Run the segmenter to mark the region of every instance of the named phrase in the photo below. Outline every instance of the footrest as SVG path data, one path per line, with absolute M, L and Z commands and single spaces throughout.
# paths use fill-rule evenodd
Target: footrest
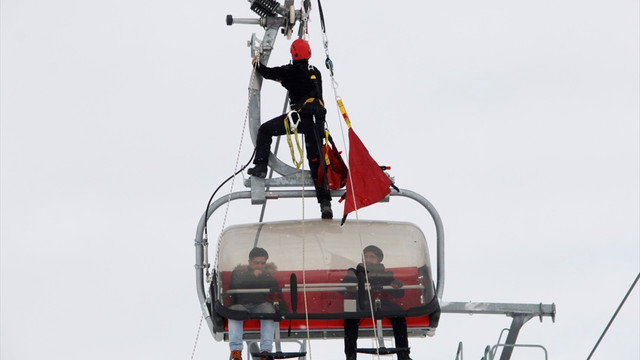
M 382 347 L 380 348 L 357 348 L 357 353 L 376 354 L 384 355 L 395 354 L 401 352 L 408 351 L 411 349 L 409 348 L 390 348 Z
M 291 358 L 302 357 L 306 356 L 306 352 L 285 352 L 277 351 L 279 352 L 267 353 L 255 352 L 251 352 L 251 355 L 255 357 L 265 357 L 275 359 L 284 359 Z
M 259 204 L 263 204 L 266 202 L 265 187 L 265 179 L 254 176 L 250 176 L 251 188 L 251 203 L 254 205 Z

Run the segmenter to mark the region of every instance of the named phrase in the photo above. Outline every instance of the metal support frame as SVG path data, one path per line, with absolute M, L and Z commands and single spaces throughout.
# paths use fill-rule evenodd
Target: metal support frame
M 504 345 L 505 345 L 500 360 L 510 360 L 513 350 L 513 346 L 508 346 L 515 344 L 520 330 L 524 323 L 531 319 L 534 316 L 531 314 L 516 313 L 512 315 L 513 319 Z
M 274 358 L 281 359 L 287 358 L 288 359 L 292 359 L 305 360 L 307 351 L 307 338 L 293 339 L 289 338 L 285 339 L 280 339 L 280 331 L 276 330 L 274 336 L 275 349 Z M 257 360 L 261 360 L 261 357 L 254 356 L 250 355 L 254 353 L 259 353 L 259 346 L 260 342 L 259 337 L 256 339 L 246 340 L 247 347 L 249 356 L 247 357 Z M 283 352 L 281 345 L 283 342 L 288 343 L 293 343 L 298 344 L 299 349 L 295 352 Z M 276 325 L 276 329 L 278 329 L 279 325 Z
M 269 59 L 280 28 L 286 26 L 286 22 L 283 18 L 277 17 L 269 17 L 264 19 L 265 27 L 265 33 L 262 40 L 259 43 L 254 33 L 249 43 L 252 56 L 259 53 L 261 63 L 266 65 Z M 261 124 L 261 90 L 263 79 L 261 76 L 255 75 L 251 82 L 251 86 L 249 89 L 249 118 L 248 116 L 250 135 L 254 145 L 256 144 L 258 130 Z M 279 159 L 271 152 L 269 156 L 269 166 L 276 172 L 284 176 L 294 176 L 301 171 L 285 163 Z M 310 179 L 310 171 L 305 171 L 306 175 Z M 313 184 L 310 180 L 308 184 Z
M 550 304 L 491 303 L 481 302 L 441 302 L 441 313 L 448 313 L 479 314 L 502 314 L 513 318 L 504 344 L 497 344 L 503 348 L 500 360 L 510 360 L 514 347 L 519 346 L 515 344 L 521 328 L 526 322 L 536 316 L 542 321 L 543 317 L 550 317 L 555 322 L 556 307 L 554 303 Z M 496 346 L 495 345 L 489 358 L 485 353 L 485 360 L 494 358 Z M 530 346 L 541 347 L 538 345 L 526 345 Z
M 544 360 L 548 360 L 548 354 L 547 350 L 544 346 L 535 344 L 496 344 L 491 347 L 487 346 L 485 350 L 485 354 L 481 360 L 494 360 L 496 351 L 498 347 L 504 347 L 503 353 L 504 355 L 504 350 L 510 349 L 512 352 L 515 347 L 526 348 L 538 348 L 542 350 L 544 354 Z

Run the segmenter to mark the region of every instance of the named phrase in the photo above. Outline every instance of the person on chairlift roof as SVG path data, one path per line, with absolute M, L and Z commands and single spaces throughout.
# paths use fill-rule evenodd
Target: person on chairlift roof
M 304 134 L 306 152 L 310 170 L 315 186 L 317 200 L 321 208 L 321 218 L 326 219 L 332 219 L 331 198 L 326 179 L 318 183 L 318 167 L 323 165 L 321 155 L 322 140 L 325 130 L 325 120 L 326 112 L 322 96 L 322 80 L 320 71 L 308 62 L 312 54 L 308 42 L 302 39 L 297 39 L 292 44 L 290 50 L 293 63 L 273 68 L 260 64 L 257 57 L 252 60 L 252 65 L 257 66 L 256 70 L 263 78 L 280 82 L 289 92 L 290 108 L 298 113 L 292 115 L 293 119 L 287 120 L 287 114 L 280 115 L 262 124 L 258 131 L 256 145 L 256 154 L 253 162 L 255 166 L 248 170 L 248 174 L 254 176 L 262 178 L 266 177 L 271 142 L 273 136 L 286 135 L 285 121 L 295 121 L 300 120 L 296 130 Z

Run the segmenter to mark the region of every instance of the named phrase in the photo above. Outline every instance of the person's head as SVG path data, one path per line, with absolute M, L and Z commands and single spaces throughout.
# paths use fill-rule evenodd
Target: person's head
M 267 251 L 263 248 L 255 247 L 250 251 L 249 256 L 249 266 L 254 270 L 262 270 L 265 268 L 266 262 L 269 256 Z
M 363 249 L 363 255 L 366 263 L 369 264 L 378 264 L 382 262 L 384 256 L 382 250 L 376 246 L 372 245 L 369 245 Z
M 303 39 L 296 39 L 292 44 L 290 48 L 291 55 L 293 60 L 303 60 L 311 58 L 311 49 L 307 41 Z

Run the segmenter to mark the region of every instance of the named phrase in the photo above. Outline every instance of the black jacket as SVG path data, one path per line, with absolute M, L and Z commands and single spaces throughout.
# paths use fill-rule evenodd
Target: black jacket
M 399 298 L 404 296 L 404 289 L 401 288 L 397 289 L 383 289 L 383 286 L 391 285 L 391 283 L 395 281 L 393 271 L 387 270 L 383 264 L 368 264 L 367 267 L 368 275 L 368 279 L 371 286 L 371 292 L 377 295 L 382 295 L 383 299 L 390 297 Z M 358 274 L 364 278 L 364 265 L 359 263 L 356 269 L 349 269 L 347 275 L 343 278 L 342 282 L 351 283 L 358 283 Z M 355 292 L 348 292 L 348 295 L 355 296 Z
M 257 289 L 266 288 L 271 290 L 271 292 L 276 292 L 280 291 L 277 280 L 273 276 L 276 270 L 276 267 L 274 263 L 267 263 L 264 272 L 259 276 L 255 276 L 252 269 L 247 265 L 238 265 L 232 272 L 229 286 L 229 290 L 234 289 Z M 233 304 L 246 304 L 250 303 L 255 304 L 266 302 L 268 293 L 264 292 L 254 293 L 242 293 L 234 294 L 233 299 Z
M 257 72 L 266 79 L 277 81 L 289 91 L 290 102 L 293 109 L 294 105 L 302 106 L 305 100 L 313 97 L 322 100 L 322 79 L 320 71 L 316 68 L 308 63 L 308 60 L 299 60 L 289 64 L 273 68 L 260 64 L 257 68 Z

